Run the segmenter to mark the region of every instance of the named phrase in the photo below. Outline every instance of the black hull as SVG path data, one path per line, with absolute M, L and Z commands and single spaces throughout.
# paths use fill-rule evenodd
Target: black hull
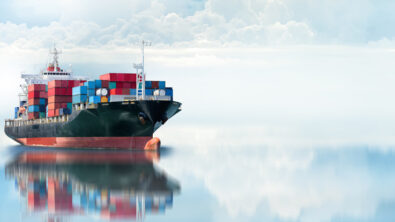
M 137 101 L 129 103 L 115 102 L 104 104 L 98 104 L 98 107 L 94 109 L 74 110 L 67 122 L 46 123 L 20 126 L 11 126 L 5 127 L 5 132 L 7 136 L 19 142 L 17 139 L 22 138 L 68 137 L 152 137 L 153 133 L 163 124 L 180 110 L 181 103 L 171 101 Z

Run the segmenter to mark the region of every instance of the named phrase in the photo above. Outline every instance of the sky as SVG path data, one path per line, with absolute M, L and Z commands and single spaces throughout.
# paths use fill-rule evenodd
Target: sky
M 339 0 L 322 0 L 318 1 L 304 0 L 246 0 L 242 1 L 234 0 L 209 0 L 205 1 L 197 0 L 187 1 L 165 0 L 134 0 L 99 1 L 89 0 L 60 0 L 56 1 L 46 0 L 5 0 L 0 3 L 0 43 L 4 46 L 11 45 L 24 48 L 35 48 L 49 47 L 54 40 L 61 46 L 68 48 L 79 46 L 85 47 L 110 46 L 127 46 L 138 41 L 142 38 L 151 40 L 157 45 L 173 46 L 178 45 L 187 47 L 238 46 L 261 46 L 291 44 L 332 44 L 363 45 L 381 42 L 392 42 L 395 31 L 389 27 L 395 20 L 392 10 L 395 5 L 393 1 L 382 0 L 378 1 L 360 0 L 343 1 Z

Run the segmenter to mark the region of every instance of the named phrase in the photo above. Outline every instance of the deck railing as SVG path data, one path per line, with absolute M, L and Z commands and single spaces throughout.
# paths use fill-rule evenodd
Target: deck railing
M 66 122 L 70 119 L 69 118 L 70 115 L 62 115 L 60 116 L 43 118 L 30 120 L 16 119 L 6 119 L 5 122 L 5 127 L 12 127 L 23 126 L 39 124 L 45 124 L 62 122 Z M 73 111 L 76 110 L 96 109 L 98 108 L 98 104 L 81 103 L 79 104 L 74 104 L 73 107 Z M 146 100 L 170 100 L 170 97 L 166 96 L 151 96 L 147 97 L 146 95 Z M 130 99 L 132 100 L 125 100 L 121 103 L 123 104 L 133 104 L 136 100 L 134 99 Z M 108 105 L 108 103 L 99 103 L 102 105 Z

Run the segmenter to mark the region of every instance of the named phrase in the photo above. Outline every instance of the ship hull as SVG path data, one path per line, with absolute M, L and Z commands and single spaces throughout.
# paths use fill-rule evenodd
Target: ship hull
M 178 112 L 181 104 L 173 101 L 136 101 L 132 102 L 116 102 L 105 104 L 98 104 L 98 106 L 92 109 L 74 110 L 67 121 L 61 121 L 49 123 L 32 124 L 26 125 L 5 127 L 5 133 L 11 138 L 22 145 L 31 146 L 59 147 L 66 148 L 111 148 L 134 149 L 142 149 L 146 148 L 146 144 L 151 140 L 154 132 L 169 119 Z

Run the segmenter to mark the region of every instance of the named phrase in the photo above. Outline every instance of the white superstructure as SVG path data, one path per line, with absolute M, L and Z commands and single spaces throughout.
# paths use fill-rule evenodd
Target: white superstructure
M 27 74 L 23 73 L 21 74 L 21 78 L 25 81 L 24 83 L 20 85 L 23 92 L 19 94 L 19 98 L 21 102 L 23 101 L 27 101 L 27 92 L 28 94 L 27 86 L 33 84 L 46 84 L 50 81 L 55 80 L 67 80 L 71 79 L 76 80 L 83 80 L 83 78 L 78 77 L 74 77 L 71 70 L 69 71 L 65 71 L 59 67 L 59 61 L 58 63 L 59 54 L 61 54 L 61 51 L 57 50 L 58 49 L 54 46 L 52 50 L 50 50 L 50 54 L 54 55 L 53 56 L 52 62 L 49 62 L 46 69 L 41 71 L 39 74 Z

